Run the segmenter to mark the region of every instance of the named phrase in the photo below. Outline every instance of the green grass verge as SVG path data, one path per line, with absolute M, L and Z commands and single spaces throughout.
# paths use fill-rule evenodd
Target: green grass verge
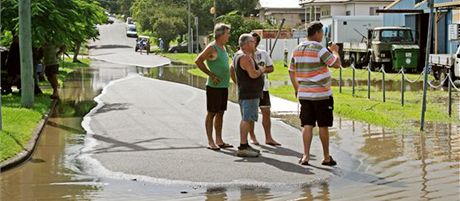
M 12 157 L 23 150 L 31 138 L 33 130 L 35 129 L 38 123 L 49 110 L 50 108 L 51 101 L 49 97 L 51 94 L 51 89 L 43 89 L 44 94 L 35 96 L 33 108 L 25 108 L 20 105 L 21 99 L 20 95 L 16 93 L 2 96 L 2 124 L 3 128 L 0 134 L 0 161 L 3 161 Z M 73 71 L 74 67 L 89 67 L 90 59 L 80 59 L 84 64 L 72 63 L 70 58 L 65 60 L 60 64 L 59 81 L 61 85 L 66 75 Z M 44 82 L 40 82 L 40 86 L 49 85 L 45 80 Z
M 189 53 L 161 53 L 160 55 L 168 58 L 172 60 L 172 61 L 179 62 L 183 63 L 188 64 L 194 65 L 195 63 L 194 62 L 197 56 L 197 54 Z
M 400 96 L 400 92 L 386 92 L 386 102 L 382 102 L 382 92 L 374 89 L 371 90 L 371 100 L 367 99 L 367 90 L 364 86 L 356 88 L 355 97 L 351 96 L 352 92 L 350 87 L 344 87 L 342 93 L 339 93 L 338 87 L 333 87 L 334 99 L 335 105 L 334 111 L 336 115 L 350 119 L 366 122 L 372 124 L 392 128 L 403 127 L 408 127 L 408 123 L 415 122 L 420 120 L 421 104 L 421 92 L 405 92 L 405 104 L 401 107 Z M 430 91 L 427 101 L 426 121 L 435 122 L 453 122 L 459 117 L 454 116 L 449 119 L 447 112 L 447 93 L 442 91 Z M 270 89 L 270 93 L 276 96 L 293 101 L 297 101 L 295 97 L 292 86 L 282 86 Z M 457 92 L 456 96 L 460 96 Z

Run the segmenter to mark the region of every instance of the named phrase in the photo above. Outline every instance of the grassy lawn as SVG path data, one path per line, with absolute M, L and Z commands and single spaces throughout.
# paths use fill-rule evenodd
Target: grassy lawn
M 51 94 L 51 89 L 44 89 L 42 95 L 35 96 L 34 106 L 31 108 L 22 108 L 20 103 L 21 99 L 20 95 L 16 93 L 2 96 L 2 121 L 3 129 L 0 133 L 0 161 L 3 161 L 14 156 L 18 153 L 22 151 L 31 138 L 32 133 L 38 123 L 49 110 L 50 108 L 51 101 L 49 97 Z M 61 65 L 59 75 L 59 81 L 61 85 L 66 75 L 71 72 L 73 68 L 81 66 L 85 67 L 89 66 L 89 59 L 82 59 L 83 64 L 73 63 L 72 64 L 71 59 L 66 59 Z M 40 86 L 49 85 L 47 81 L 40 82 Z
M 382 102 L 382 95 L 381 91 L 371 90 L 371 99 L 367 100 L 367 89 L 364 87 L 357 87 L 355 98 L 351 94 L 351 88 L 347 87 L 343 88 L 343 93 L 339 93 L 338 87 L 333 87 L 334 99 L 334 110 L 335 114 L 346 118 L 365 122 L 376 125 L 393 128 L 407 126 L 408 122 L 420 121 L 421 101 L 421 92 L 405 92 L 405 105 L 401 106 L 399 92 L 386 92 L 386 103 Z M 447 112 L 447 93 L 444 91 L 428 91 L 426 118 L 425 116 L 426 121 L 435 122 L 453 122 L 459 117 L 454 116 L 449 119 Z M 282 86 L 270 89 L 270 93 L 279 97 L 293 101 L 297 101 L 294 95 L 293 87 L 289 86 Z M 455 96 L 460 96 L 458 92 Z
M 161 53 L 160 55 L 168 58 L 172 60 L 172 61 L 179 62 L 183 63 L 188 64 L 194 65 L 195 63 L 194 62 L 197 56 L 197 54 L 183 53 Z
M 352 91 L 351 87 L 343 87 L 343 93 L 339 94 L 338 87 L 333 87 L 335 104 L 335 114 L 343 117 L 368 123 L 392 128 L 406 126 L 408 122 L 420 121 L 421 101 L 421 92 L 405 92 L 405 105 L 401 107 L 400 98 L 400 91 L 386 92 L 386 103 L 382 102 L 382 92 L 375 88 L 371 88 L 371 100 L 367 99 L 367 86 L 356 86 L 355 98 L 351 95 Z M 444 91 L 428 91 L 428 101 L 426 116 L 426 121 L 437 122 L 452 122 L 459 117 L 449 118 L 447 112 L 447 93 Z M 268 76 L 271 81 L 286 81 L 290 83 L 287 69 L 284 65 L 284 61 L 275 61 L 275 71 Z M 293 101 L 297 101 L 294 96 L 293 90 L 291 86 L 282 86 L 270 89 L 271 94 Z M 182 54 L 175 57 L 178 60 L 185 62 L 193 62 L 195 55 Z M 367 70 L 357 69 L 355 75 L 357 80 L 367 80 Z M 346 68 L 342 70 L 343 80 L 352 79 L 352 68 Z M 399 81 L 401 77 L 397 73 L 386 74 L 386 80 Z M 207 77 L 197 68 L 189 70 L 189 73 L 203 77 Z M 380 80 L 382 76 L 380 72 L 371 72 L 371 79 Z M 339 79 L 339 69 L 330 69 L 333 78 Z M 421 74 L 409 74 L 407 79 L 414 80 L 419 78 Z M 460 94 L 454 92 L 454 96 L 460 96 Z M 430 80 L 434 79 L 430 74 Z

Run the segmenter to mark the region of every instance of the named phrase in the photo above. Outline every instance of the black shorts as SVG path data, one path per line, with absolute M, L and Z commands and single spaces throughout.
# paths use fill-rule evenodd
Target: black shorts
M 330 95 L 329 99 L 312 101 L 310 100 L 300 100 L 301 107 L 300 118 L 301 122 L 301 126 L 308 125 L 315 127 L 317 123 L 318 127 L 331 127 L 333 124 L 333 112 L 334 104 L 333 97 Z
M 263 108 L 264 107 L 270 107 L 271 105 L 269 93 L 268 91 L 263 91 L 263 95 L 260 99 L 259 107 Z
M 59 65 L 57 64 L 53 65 L 47 65 L 45 68 L 45 75 L 48 77 L 54 74 L 58 74 L 59 69 Z
M 207 86 L 206 87 L 206 91 L 207 111 L 215 113 L 222 112 L 226 111 L 227 107 L 228 95 L 228 88 L 215 88 Z

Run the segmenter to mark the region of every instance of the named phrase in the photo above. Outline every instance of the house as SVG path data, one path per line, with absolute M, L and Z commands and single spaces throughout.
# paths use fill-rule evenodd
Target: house
M 392 0 L 300 0 L 299 3 L 301 5 L 309 12 L 312 10 L 320 10 L 320 14 L 321 18 L 327 18 L 333 16 L 367 16 L 378 15 L 377 10 L 382 9 L 387 5 L 394 1 Z M 316 20 L 320 20 L 317 16 L 316 19 L 311 19 L 306 21 Z M 311 16 L 315 15 L 316 13 L 312 15 Z
M 406 26 L 412 28 L 414 37 L 421 48 L 421 56 L 424 57 L 428 31 L 429 13 L 430 11 L 428 5 L 427 0 L 396 0 L 385 8 L 383 16 L 385 26 Z M 448 40 L 449 25 L 460 24 L 460 1 L 456 0 L 434 0 L 434 11 L 433 38 L 430 53 L 454 53 L 459 45 L 459 40 Z
M 285 19 L 285 27 L 295 28 L 301 26 L 305 25 L 305 9 L 299 5 L 299 0 L 259 0 L 259 1 L 255 9 L 259 11 L 258 17 L 260 22 L 266 22 L 267 20 L 273 23 L 273 24 L 280 23 L 283 18 Z

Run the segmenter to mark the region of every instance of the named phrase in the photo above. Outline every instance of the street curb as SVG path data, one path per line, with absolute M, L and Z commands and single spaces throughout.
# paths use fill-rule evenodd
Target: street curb
M 38 124 L 34 130 L 31 138 L 27 144 L 24 148 L 24 150 L 13 157 L 0 163 L 0 173 L 4 172 L 16 167 L 29 160 L 35 149 L 38 141 L 47 122 L 49 117 L 53 111 L 54 111 L 57 104 L 58 100 L 54 99 L 51 104 L 50 111 L 49 109 L 48 114 L 46 114 L 42 120 L 40 120 Z

